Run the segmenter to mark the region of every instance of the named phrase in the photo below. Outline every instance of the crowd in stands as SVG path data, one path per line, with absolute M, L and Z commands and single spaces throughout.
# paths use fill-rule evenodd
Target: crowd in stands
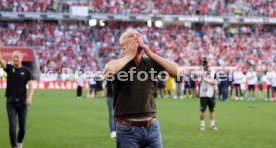
M 273 65 L 276 61 L 276 28 L 256 27 L 249 26 L 231 27 L 225 29 L 219 26 L 201 26 L 197 28 L 186 28 L 182 26 L 165 26 L 164 28 L 148 27 L 144 25 L 140 26 L 137 24 L 133 24 L 132 27 L 138 30 L 142 35 L 145 43 L 149 44 L 150 48 L 158 54 L 175 61 L 181 65 L 189 66 L 198 65 L 200 60 L 203 55 L 207 55 L 214 66 L 239 66 L 245 69 L 251 66 L 257 67 L 261 69 L 265 69 L 264 65 Z M 99 28 L 95 29 L 95 33 L 100 37 L 94 37 L 98 44 L 100 56 L 104 57 L 106 63 L 111 58 L 122 55 L 123 53 L 118 43 L 118 39 L 123 30 L 124 32 L 130 24 L 124 24 L 112 23 L 109 27 Z
M 123 55 L 123 51 L 120 46 L 118 41 L 121 34 L 129 28 L 137 29 L 140 32 L 145 43 L 156 53 L 161 56 L 176 62 L 181 66 L 199 66 L 202 56 L 207 56 L 212 65 L 221 67 L 228 66 L 239 67 L 242 73 L 248 74 L 248 69 L 252 68 L 263 76 L 270 66 L 276 66 L 276 27 L 271 26 L 241 25 L 225 27 L 218 25 L 210 25 L 198 24 L 191 27 L 185 27 L 182 25 L 166 25 L 161 28 L 153 27 L 148 27 L 145 23 L 133 22 L 106 22 L 106 26 L 102 26 L 90 27 L 86 24 L 78 23 L 69 23 L 31 22 L 3 23 L 0 24 L 0 39 L 4 46 L 29 46 L 34 48 L 38 56 L 38 60 L 41 73 L 50 68 L 54 68 L 57 72 L 61 73 L 62 68 L 69 68 L 73 70 L 94 71 L 102 70 L 102 65 L 113 58 L 117 58 Z M 180 95 L 179 90 L 173 90 L 174 94 Z M 263 80 L 258 78 L 258 81 L 261 85 Z M 99 59 L 103 59 L 100 64 Z
M 62 70 L 62 68 L 70 68 L 73 70 L 93 70 L 90 68 L 97 68 L 94 45 L 91 41 L 92 33 L 90 27 L 84 25 L 72 24 L 66 24 L 58 25 L 54 23 L 10 23 L 6 24 L 0 24 L 0 32 L 1 36 L 0 38 L 5 46 L 12 46 L 27 47 L 31 46 L 36 50 L 41 72 L 48 70 L 44 68 L 54 68 L 59 74 Z
M 0 3 L 0 10 L 3 11 L 26 12 L 60 12 L 69 13 L 72 6 L 87 6 L 90 13 L 102 13 L 125 14 L 166 14 L 173 15 L 171 14 L 184 15 L 230 15 L 253 16 L 276 16 L 276 0 L 203 0 L 205 1 L 199 0 L 138 0 L 140 1 L 132 0 L 66 0 L 2 0 Z
M 259 69 L 265 69 L 265 65 L 274 65 L 276 62 L 276 27 L 250 26 L 244 26 L 224 28 L 220 26 L 203 25 L 197 27 L 187 28 L 183 26 L 164 26 L 163 28 L 149 27 L 143 24 L 137 23 L 119 23 L 117 22 L 109 23 L 104 27 L 91 28 L 82 24 L 67 24 L 45 23 L 10 23 L 0 25 L 0 34 L 3 34 L 0 38 L 5 46 L 29 46 L 34 47 L 38 55 L 38 59 L 41 72 L 49 67 L 57 69 L 60 73 L 61 68 L 71 68 L 74 70 L 91 70 L 91 67 L 96 68 L 93 70 L 98 70 L 97 57 L 102 57 L 104 64 L 112 58 L 118 57 L 124 53 L 118 42 L 119 37 L 127 28 L 131 27 L 138 30 L 142 35 L 145 43 L 149 45 L 152 50 L 163 57 L 176 61 L 180 65 L 191 66 L 198 65 L 202 56 L 207 56 L 214 66 L 238 66 L 244 69 L 248 67 L 253 66 Z

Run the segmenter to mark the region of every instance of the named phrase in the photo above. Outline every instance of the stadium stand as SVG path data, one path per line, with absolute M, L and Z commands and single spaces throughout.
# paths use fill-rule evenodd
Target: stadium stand
M 245 69 L 249 66 L 256 66 L 261 68 L 265 65 L 272 65 L 275 61 L 276 52 L 275 49 L 276 47 L 275 28 L 267 27 L 268 28 L 247 26 L 233 27 L 226 29 L 219 26 L 203 26 L 199 29 L 191 28 L 186 28 L 182 26 L 169 26 L 162 28 L 132 25 L 133 27 L 140 31 L 143 35 L 144 40 L 149 44 L 152 50 L 165 57 L 175 61 L 182 65 L 198 65 L 202 55 L 207 55 L 214 65 L 219 66 L 240 66 Z M 105 38 L 99 41 L 101 54 L 107 62 L 111 57 L 122 54 L 122 50 L 120 50 L 117 39 L 119 38 L 120 32 L 127 29 L 121 24 L 112 24 L 112 27 L 99 28 L 94 31 L 98 34 L 105 34 Z
M 60 73 L 62 68 L 66 68 L 70 67 L 74 70 L 91 70 L 90 67 L 94 67 L 97 68 L 95 53 L 95 49 L 92 41 L 91 40 L 92 33 L 90 27 L 82 25 L 74 24 L 66 24 L 46 23 L 40 22 L 42 23 L 13 23 L 1 24 L 0 31 L 1 37 L 0 37 L 3 42 L 4 46 L 33 46 L 39 56 L 38 61 L 39 59 L 40 70 L 43 71 L 47 67 L 51 67 L 55 69 Z
M 244 26 L 224 28 L 220 26 L 203 25 L 197 28 L 189 28 L 182 26 L 172 25 L 161 28 L 153 27 L 148 27 L 140 23 L 128 23 L 110 22 L 104 27 L 96 27 L 92 29 L 82 24 L 61 24 L 41 22 L 42 23 L 12 23 L 2 24 L 0 28 L 1 38 L 5 46 L 31 46 L 35 48 L 39 57 L 40 70 L 43 71 L 45 67 L 52 67 L 56 69 L 60 72 L 61 68 L 68 67 L 68 66 L 74 70 L 90 70 L 89 67 L 100 67 L 97 63 L 96 57 L 104 58 L 103 63 L 107 62 L 110 58 L 122 55 L 122 51 L 118 43 L 119 35 L 129 27 L 131 26 L 141 32 L 146 43 L 150 45 L 151 49 L 163 56 L 177 62 L 181 65 L 197 65 L 202 55 L 207 55 L 213 64 L 217 66 L 241 66 L 243 69 L 249 66 L 264 67 L 264 65 L 271 65 L 276 62 L 276 36 L 276 27 L 270 27 Z
M 72 6 L 88 6 L 89 12 L 92 13 L 102 13 L 125 14 L 149 14 L 188 15 L 230 15 L 253 16 L 272 16 L 276 17 L 276 1 L 272 0 L 207 0 L 203 1 L 197 0 L 174 0 L 170 1 L 164 0 L 139 0 L 139 2 L 134 0 L 117 0 L 109 2 L 109 0 L 91 0 L 93 1 L 83 0 L 76 1 L 70 0 L 23 0 L 25 1 L 17 0 L 10 1 L 8 0 L 2 0 L 0 3 L 0 10 L 4 11 L 23 12 L 58 12 L 69 13 Z

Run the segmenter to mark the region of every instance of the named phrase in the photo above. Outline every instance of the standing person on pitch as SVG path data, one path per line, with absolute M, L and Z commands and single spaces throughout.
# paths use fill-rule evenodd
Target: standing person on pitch
M 272 67 L 268 67 L 268 69 L 266 75 L 267 90 L 267 96 L 266 100 L 268 101 L 272 98 L 271 95 L 272 97 L 273 87 L 272 89 L 273 77 L 274 73 L 272 69 Z
M 83 74 L 82 73 L 84 72 L 80 71 L 79 71 L 77 79 L 76 77 L 77 89 L 77 99 L 81 99 L 82 97 L 82 91 L 84 80 Z
M 218 83 L 217 80 L 217 74 L 213 71 L 211 71 L 210 66 L 211 68 L 211 63 L 209 62 L 208 61 L 206 57 L 203 57 L 201 62 L 203 66 L 203 73 L 200 74 L 199 82 L 200 84 L 199 92 L 200 104 L 200 112 L 201 110 L 200 117 L 200 130 L 203 131 L 205 130 L 205 113 L 207 106 L 208 106 L 210 113 L 210 118 L 211 124 L 210 126 L 212 130 L 218 130 L 218 129 L 215 125 L 215 109 L 214 111 L 215 105 L 215 89 Z
M 89 74 L 87 78 L 88 82 L 88 87 L 89 85 L 87 93 L 87 98 L 94 98 L 95 96 L 96 87 L 95 74 L 92 72 L 87 73 Z
M 229 82 L 228 80 L 229 84 L 228 85 L 230 88 L 230 98 L 234 98 L 233 93 L 232 94 L 234 86 L 233 83 L 233 73 L 232 69 L 228 71 L 228 75 L 229 73 L 228 78 Z
M 27 110 L 29 109 L 26 107 L 32 105 L 33 88 L 31 80 L 32 80 L 32 75 L 30 69 L 22 65 L 22 60 L 23 56 L 21 52 L 19 51 L 14 51 L 12 54 L 12 64 L 7 64 L 7 63 L 2 57 L 1 51 L 0 54 L 0 62 L 1 66 L 5 71 L 7 74 L 7 82 L 6 93 L 5 95 L 7 99 L 7 105 L 6 103 L 9 125 L 9 130 L 10 142 L 12 146 L 12 148 L 22 148 L 22 144 L 25 134 L 26 130 Z M 16 138 L 16 127 L 17 119 L 18 117 L 19 129 L 18 135 Z M 28 86 L 28 92 L 27 94 L 27 90 L 26 86 Z
M 174 99 L 178 98 L 176 99 L 183 99 L 182 95 L 181 91 L 182 93 L 181 89 L 182 91 L 182 87 L 183 77 L 182 76 L 179 78 L 175 78 L 176 92 L 174 98 Z
M 218 73 L 218 77 L 219 81 L 218 86 L 219 90 L 218 88 L 219 94 L 219 100 L 223 101 L 227 101 L 228 97 L 228 88 L 229 82 L 229 78 L 228 74 L 229 75 L 226 71 L 225 67 L 223 67 Z
M 272 93 L 273 91 L 272 95 L 273 93 L 271 101 L 275 101 L 276 99 L 276 65 L 274 68 L 272 79 Z
M 111 81 L 106 81 L 105 90 L 106 88 L 106 96 L 107 102 L 109 113 L 109 124 L 111 135 L 110 135 L 112 139 L 115 138 L 116 138 L 116 124 L 114 116 L 114 111 L 113 106 L 114 98 L 112 94 L 113 94 L 112 88 L 112 84 Z
M 95 95 L 96 99 L 98 97 L 103 97 L 104 95 L 103 86 L 104 88 L 103 81 L 103 75 L 99 73 L 97 73 L 95 77 L 96 84 Z
M 249 94 L 248 98 L 249 102 L 251 100 L 255 100 L 255 86 L 257 82 L 257 75 L 255 71 L 254 72 L 252 67 L 251 66 L 248 70 L 247 75 L 246 73 L 246 77 L 248 85 L 248 90 Z
M 263 89 L 263 74 L 264 74 L 262 70 L 259 70 L 257 75 L 258 87 L 258 96 L 261 100 L 262 97 Z
M 143 43 L 142 36 L 137 30 L 130 29 L 121 35 L 119 41 L 121 46 L 124 50 L 124 55 L 119 59 L 108 62 L 105 66 L 105 77 L 109 78 L 111 77 L 115 78 L 112 83 L 114 94 L 114 106 L 116 121 L 116 142 L 118 148 L 144 147 L 157 148 L 162 148 L 162 141 L 159 124 L 156 118 L 156 106 L 155 102 L 156 86 L 155 80 L 151 80 L 151 76 L 157 77 L 158 73 L 164 70 L 168 72 L 172 77 L 177 75 L 179 66 L 175 63 L 159 56 L 152 51 L 148 46 Z M 132 75 L 128 75 L 126 82 L 120 79 L 122 73 L 130 73 L 132 70 Z M 147 79 L 142 81 L 141 78 L 146 78 L 141 76 L 140 79 L 137 73 L 142 71 L 148 75 Z M 147 58 L 143 57 L 143 51 L 149 57 Z
M 190 83 L 190 90 L 193 98 L 197 98 L 197 96 L 198 98 L 196 85 L 198 77 L 195 71 L 193 70 L 191 70 L 190 73 L 189 81 Z
M 190 70 L 186 75 L 185 73 L 184 80 L 184 93 L 183 93 L 185 98 L 190 97 L 192 97 L 191 92 L 191 90 L 190 87 L 191 89 L 190 84 L 190 76 L 191 78 Z
M 164 98 L 165 94 L 166 94 L 165 81 L 163 80 L 165 76 L 160 75 L 159 77 L 158 75 L 157 84 L 157 97 L 160 98 Z
M 243 100 L 243 94 L 241 88 L 241 84 L 244 76 L 240 69 L 238 68 L 237 68 L 234 73 L 233 76 L 233 83 L 235 88 L 236 96 L 238 99 L 239 100 Z

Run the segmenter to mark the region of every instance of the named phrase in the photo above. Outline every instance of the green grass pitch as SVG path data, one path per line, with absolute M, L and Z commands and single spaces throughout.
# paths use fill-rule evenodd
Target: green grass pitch
M 272 102 L 266 102 L 262 100 L 258 100 L 254 102 L 245 101 L 241 102 L 236 101 L 222 102 L 217 101 L 216 112 L 216 121 L 219 131 L 212 131 L 208 128 L 203 132 L 199 131 L 199 105 L 198 100 L 194 99 L 175 100 L 171 99 L 157 99 L 158 115 L 158 119 L 160 123 L 164 148 L 274 148 L 276 145 L 276 103 Z M 36 90 L 33 99 L 33 105 L 29 108 L 27 126 L 27 132 L 23 146 L 26 148 L 111 148 L 115 147 L 115 140 L 110 138 L 108 123 L 108 113 L 107 104 L 105 99 L 87 99 L 77 100 L 75 97 L 75 91 L 61 90 Z M 0 91 L 1 98 L 0 101 L 0 148 L 10 148 L 8 133 L 8 124 L 5 104 L 4 91 Z M 209 118 L 206 122 L 206 126 L 209 127 Z M 207 111 L 206 117 L 210 116 Z

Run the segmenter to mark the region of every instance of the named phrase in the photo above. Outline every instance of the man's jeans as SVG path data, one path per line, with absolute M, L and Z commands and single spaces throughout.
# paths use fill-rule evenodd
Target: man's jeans
M 114 116 L 113 101 L 114 100 L 113 97 L 107 97 L 107 101 L 109 112 L 109 125 L 111 133 L 112 131 L 116 131 L 116 125 Z
M 150 126 L 146 126 L 148 127 L 142 126 L 131 126 L 117 123 L 116 125 L 117 135 L 116 144 L 117 142 L 117 148 L 162 148 L 162 141 L 159 124 L 157 120 Z
M 219 87 L 219 100 L 226 101 L 228 97 L 228 85 L 219 85 L 218 89 Z
M 22 141 L 23 141 L 26 129 L 27 110 L 27 105 L 25 100 L 15 101 L 16 100 L 7 99 L 7 103 L 6 105 L 8 117 L 9 125 L 9 132 L 10 140 L 12 147 L 16 147 L 17 143 L 22 143 Z M 16 139 L 16 129 L 17 117 L 18 115 L 19 129 L 18 136 Z

